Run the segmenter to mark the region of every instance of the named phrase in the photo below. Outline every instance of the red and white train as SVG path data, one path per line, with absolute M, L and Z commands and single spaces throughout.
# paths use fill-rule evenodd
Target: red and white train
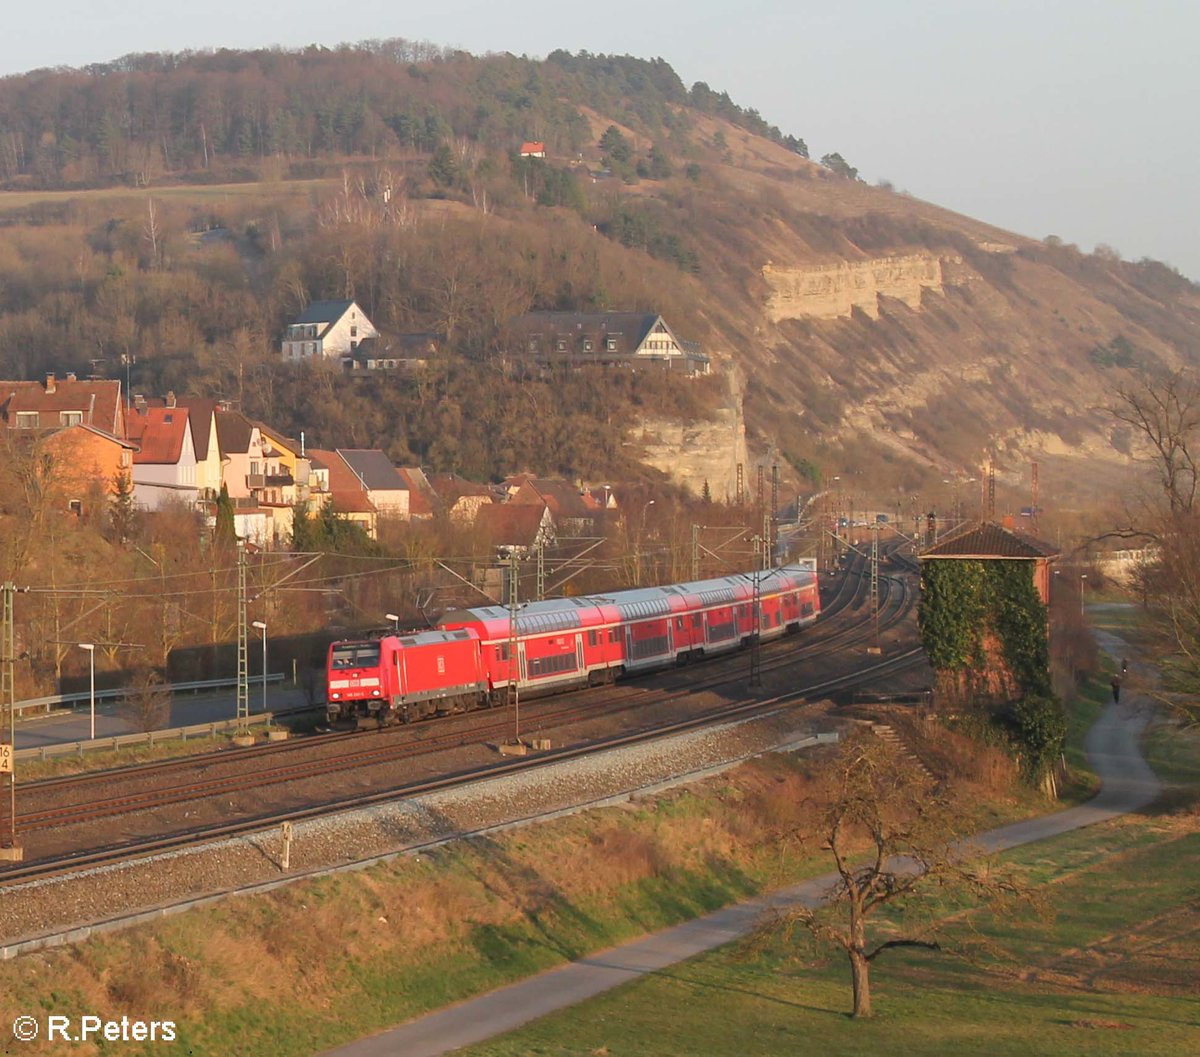
M 495 606 L 448 612 L 435 630 L 332 643 L 327 668 L 327 713 L 330 722 L 375 720 L 379 723 L 408 722 L 440 712 L 461 711 L 505 702 L 513 680 L 522 694 L 534 694 L 612 682 L 623 675 L 655 670 L 748 645 L 756 634 L 755 595 L 757 590 L 757 632 L 763 642 L 816 621 L 820 606 L 816 573 L 805 566 L 794 565 L 755 574 L 749 573 L 684 584 L 531 602 L 521 605 L 515 617 L 516 656 L 511 656 L 512 618 L 508 608 Z

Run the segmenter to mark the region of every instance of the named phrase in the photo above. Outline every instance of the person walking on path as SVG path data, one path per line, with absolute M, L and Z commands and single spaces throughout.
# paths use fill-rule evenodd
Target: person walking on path
M 1119 704 L 1121 685 L 1121 679 L 1119 675 L 1114 675 L 1111 681 L 1111 685 L 1113 700 L 1113 704 Z

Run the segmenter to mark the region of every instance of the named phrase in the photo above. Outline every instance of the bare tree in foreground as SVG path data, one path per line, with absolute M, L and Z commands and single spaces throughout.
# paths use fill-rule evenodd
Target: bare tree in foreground
M 1200 378 L 1192 371 L 1176 371 L 1161 377 L 1149 378 L 1118 390 L 1113 416 L 1133 431 L 1136 447 L 1150 466 L 1157 481 L 1157 488 L 1144 502 L 1129 527 L 1112 533 L 1117 536 L 1137 537 L 1153 546 L 1153 557 L 1138 571 L 1138 586 L 1154 621 L 1163 686 L 1156 695 L 1176 716 L 1191 724 L 1200 722 L 1200 560 Z
M 143 733 L 162 728 L 169 718 L 172 699 L 171 689 L 154 669 L 140 669 L 135 673 L 131 682 L 119 700 L 118 713 Z
M 818 906 L 794 908 L 760 926 L 759 938 L 781 933 L 789 942 L 797 931 L 806 931 L 820 944 L 844 951 L 850 965 L 855 1019 L 872 1016 L 870 968 L 884 951 L 906 946 L 936 951 L 946 949 L 940 927 L 945 905 L 969 899 L 986 903 L 993 911 L 1002 911 L 1018 900 L 1029 900 L 1029 892 L 1009 874 L 994 870 L 962 843 L 968 819 L 949 797 L 916 764 L 870 734 L 849 740 L 829 763 L 825 775 L 825 800 L 813 835 L 832 856 L 838 878 Z M 885 908 L 890 912 L 886 925 L 874 921 Z

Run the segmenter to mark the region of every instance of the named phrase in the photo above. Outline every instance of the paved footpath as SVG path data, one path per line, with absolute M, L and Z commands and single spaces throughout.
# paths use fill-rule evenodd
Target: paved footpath
M 803 903 L 814 906 L 835 878 L 830 874 L 788 889 L 740 904 L 592 956 L 328 1052 L 327 1057 L 433 1057 L 511 1031 L 542 1016 L 593 997 L 619 985 L 745 936 L 767 909 Z M 1040 818 L 1023 821 L 979 835 L 974 842 L 990 851 L 1000 851 L 1095 824 L 1140 809 L 1155 799 L 1162 785 L 1140 755 L 1139 737 L 1149 718 L 1149 708 L 1132 709 L 1129 702 L 1119 707 L 1110 705 L 1089 732 L 1086 743 L 1087 755 L 1103 782 L 1102 791 L 1089 803 Z

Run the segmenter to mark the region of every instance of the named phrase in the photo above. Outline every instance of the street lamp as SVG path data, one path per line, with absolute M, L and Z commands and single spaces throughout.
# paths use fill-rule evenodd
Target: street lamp
M 1080 573 L 1080 609 L 1081 621 L 1085 617 L 1084 594 L 1084 589 L 1087 578 L 1087 573 Z
M 267 708 L 267 623 L 257 620 L 252 622 L 252 626 L 260 630 L 262 637 L 262 709 L 265 715 Z
M 393 622 L 393 630 L 397 632 L 399 631 L 399 622 L 400 618 L 398 614 L 390 613 L 386 613 L 385 618 Z
M 642 539 L 644 532 L 646 513 L 649 506 L 655 504 L 655 500 L 651 499 L 644 504 L 641 514 L 636 545 L 636 586 L 641 586 L 642 570 Z
M 95 643 L 78 643 L 79 648 L 86 650 L 89 654 L 90 682 L 90 740 L 95 740 L 96 735 L 95 728 L 95 666 L 94 661 Z

